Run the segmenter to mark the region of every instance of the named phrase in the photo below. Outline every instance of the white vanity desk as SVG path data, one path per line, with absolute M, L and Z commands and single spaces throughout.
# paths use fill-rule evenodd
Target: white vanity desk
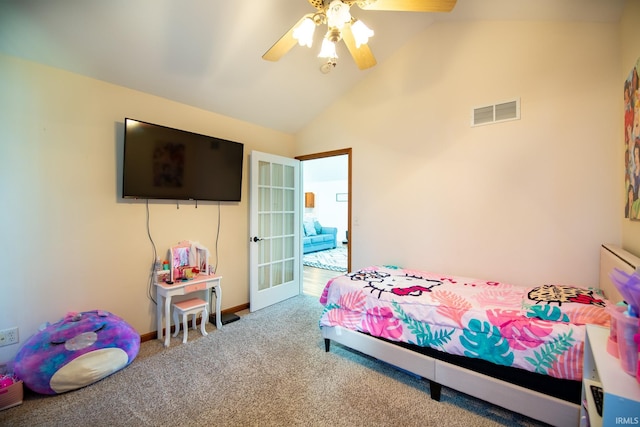
M 210 289 L 214 289 L 216 296 L 216 327 L 220 330 L 222 326 L 221 317 L 221 282 L 222 276 L 201 274 L 187 281 L 181 281 L 171 284 L 159 281 L 155 284 L 156 288 L 156 302 L 157 336 L 160 341 L 164 340 L 164 346 L 168 348 L 170 340 L 171 316 L 170 314 L 172 297 L 200 291 L 205 291 L 205 299 L 207 302 L 209 313 L 211 313 L 211 294 Z M 209 319 L 202 319 L 203 323 Z

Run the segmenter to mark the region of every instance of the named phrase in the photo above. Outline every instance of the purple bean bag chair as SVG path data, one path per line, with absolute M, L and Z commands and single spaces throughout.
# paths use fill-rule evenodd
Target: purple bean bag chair
M 129 324 L 119 317 L 105 311 L 97 310 L 80 313 L 70 313 L 63 319 L 46 327 L 28 339 L 16 356 L 13 373 L 30 389 L 41 394 L 59 394 L 89 385 L 129 365 L 137 356 L 140 346 L 140 336 Z

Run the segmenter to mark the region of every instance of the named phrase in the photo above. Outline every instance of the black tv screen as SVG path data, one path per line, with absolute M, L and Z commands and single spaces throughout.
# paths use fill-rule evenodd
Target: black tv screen
M 123 198 L 221 201 L 241 201 L 241 194 L 244 144 L 126 118 L 125 119 L 124 156 L 123 163 Z

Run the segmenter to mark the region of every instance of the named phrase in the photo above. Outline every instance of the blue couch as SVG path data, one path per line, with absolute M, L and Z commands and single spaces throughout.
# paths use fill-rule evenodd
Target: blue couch
M 318 221 L 304 221 L 303 224 L 304 233 L 303 240 L 303 254 L 329 249 L 336 248 L 337 227 L 323 227 Z

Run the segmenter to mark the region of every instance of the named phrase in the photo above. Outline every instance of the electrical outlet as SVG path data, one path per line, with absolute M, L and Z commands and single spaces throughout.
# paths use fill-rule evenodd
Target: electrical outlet
M 19 341 L 18 328 L 16 327 L 5 329 L 0 331 L 0 347 L 18 343 Z

